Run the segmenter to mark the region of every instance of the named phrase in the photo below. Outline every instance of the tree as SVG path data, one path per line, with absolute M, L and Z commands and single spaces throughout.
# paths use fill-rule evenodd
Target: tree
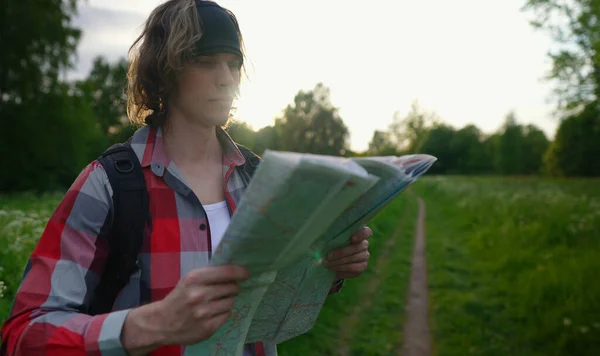
M 104 137 L 96 127 L 94 115 L 88 102 L 83 97 L 71 94 L 72 88 L 65 83 L 49 93 L 28 101 L 29 104 L 45 109 L 43 113 L 39 113 L 22 104 L 10 103 L 3 107 L 7 109 L 0 117 L 11 125 L 3 125 L 3 131 L 9 140 L 5 141 L 6 145 L 0 145 L 0 152 L 3 158 L 3 164 L 12 168 L 0 176 L 0 191 L 15 191 L 28 190 L 43 191 L 63 188 L 68 186 L 86 164 L 101 153 L 101 146 L 104 142 Z
M 13 102 L 20 103 L 29 101 L 42 94 L 52 92 L 53 88 L 59 91 L 59 74 L 73 65 L 72 61 L 81 35 L 81 31 L 71 26 L 71 21 L 76 12 L 77 0 L 40 0 L 35 2 L 35 7 L 30 1 L 4 1 L 2 5 L 3 18 L 0 22 L 0 32 L 2 36 L 2 45 L 3 49 L 0 53 L 0 112 L 3 105 Z
M 429 172 L 432 174 L 447 174 L 455 170 L 456 154 L 450 150 L 455 133 L 455 129 L 451 126 L 446 124 L 440 123 L 441 124 L 436 124 L 430 129 L 426 139 L 421 148 L 421 152 L 435 156 L 437 159 L 436 164 L 431 167 Z
M 442 123 L 436 123 L 430 128 L 426 139 L 421 148 L 421 152 L 436 156 L 438 160 L 432 168 L 431 174 L 479 174 L 492 172 L 492 152 L 485 149 L 485 138 L 481 130 L 474 125 L 468 125 L 456 131 L 452 126 Z
M 393 141 L 400 150 L 405 150 L 412 153 L 421 152 L 421 147 L 426 140 L 431 126 L 440 121 L 435 113 L 428 112 L 422 109 L 416 100 L 411 105 L 411 110 L 404 118 L 400 117 L 399 113 L 395 113 L 392 124 L 390 124 L 389 131 Z
M 492 156 L 487 153 L 483 148 L 483 141 L 484 139 L 482 131 L 474 125 L 468 125 L 463 128 L 455 132 L 450 143 L 449 150 L 454 156 L 454 164 L 451 170 L 465 174 L 479 174 L 489 172 L 491 167 Z
M 374 133 L 369 145 L 367 152 L 370 155 L 397 155 L 397 150 L 395 146 L 392 142 L 389 133 L 385 131 L 376 130 Z
M 500 143 L 501 135 L 499 132 L 495 132 L 484 139 L 482 143 L 482 150 L 485 156 L 489 158 L 486 171 L 492 174 L 501 174 L 498 170 L 498 160 Z
M 554 64 L 547 78 L 557 82 L 555 93 L 558 100 L 558 110 L 568 114 L 573 114 L 582 110 L 586 105 L 596 102 L 600 99 L 600 0 L 573 0 L 569 1 L 553 0 L 527 0 L 522 10 L 531 11 L 535 14 L 535 19 L 530 23 L 536 28 L 548 31 L 559 46 L 559 50 L 548 53 Z
M 234 120 L 229 125 L 227 128 L 227 131 L 234 141 L 247 147 L 251 149 L 254 147 L 255 143 L 256 133 L 252 129 L 247 123 L 242 121 Z
M 268 126 L 261 129 L 256 133 L 254 142 L 253 151 L 260 155 L 264 154 L 264 151 L 268 149 L 273 150 L 283 150 L 282 138 L 281 137 L 280 130 L 274 126 Z
M 515 114 L 511 112 L 506 117 L 504 124 L 490 143 L 494 145 L 493 149 L 497 173 L 508 175 L 523 175 L 540 174 L 544 155 L 549 146 L 549 141 L 541 129 L 532 124 L 526 125 L 518 124 Z
M 88 102 L 69 84 L 61 80 L 61 74 L 73 66 L 73 59 L 81 32 L 70 24 L 76 12 L 77 0 L 40 0 L 35 2 L 11 0 L 3 3 L 2 10 L 4 15 L 0 25 L 3 49 L 0 53 L 0 121 L 2 136 L 0 140 L 0 154 L 9 170 L 0 177 L 0 191 L 56 189 L 68 185 L 86 163 L 98 153 L 99 132 L 96 128 L 92 110 Z
M 600 145 L 600 131 L 596 128 L 600 126 L 600 56 L 600 0 L 573 0 L 569 1 L 551 0 L 527 0 L 524 9 L 534 11 L 537 16 L 531 25 L 550 32 L 553 38 L 560 46 L 560 50 L 549 54 L 553 62 L 553 67 L 547 78 L 557 81 L 555 93 L 558 100 L 558 111 L 565 118 L 558 128 L 555 139 L 544 157 L 544 171 L 549 174 L 565 176 L 599 174 L 594 161 L 588 161 L 590 152 L 598 152 Z M 585 156 L 574 156 L 579 153 Z
M 549 148 L 544 158 L 544 169 L 545 173 L 556 176 L 600 176 L 600 162 L 597 157 L 600 157 L 600 145 L 597 140 L 600 135 L 600 111 L 594 107 L 588 106 L 582 113 L 571 116 L 562 121 L 557 131 L 555 139 Z
M 521 174 L 523 171 L 523 164 L 522 157 L 524 153 L 522 127 L 518 124 L 514 112 L 509 112 L 506 117 L 503 125 L 500 131 L 500 136 L 497 142 L 496 171 L 501 174 L 510 175 Z
M 120 142 L 126 139 L 133 133 L 127 118 L 126 106 L 127 98 L 126 92 L 127 84 L 127 74 L 129 63 L 124 57 L 112 64 L 106 61 L 102 56 L 94 58 L 92 70 L 86 79 L 79 81 L 76 85 L 81 94 L 91 103 L 92 110 L 95 116 L 99 128 L 108 139 L 109 143 L 113 143 Z
M 330 90 L 319 82 L 314 89 L 306 92 L 301 91 L 295 96 L 293 104 L 287 106 L 282 117 L 276 120 L 275 126 L 281 138 L 282 149 L 287 151 L 304 152 L 341 156 L 345 154 L 349 132 L 338 113 L 338 109 L 333 106 L 330 100 Z
M 550 145 L 550 143 L 543 131 L 534 125 L 530 124 L 523 128 L 524 138 L 523 172 L 525 174 L 537 174 L 541 173 L 543 164 L 543 158 Z

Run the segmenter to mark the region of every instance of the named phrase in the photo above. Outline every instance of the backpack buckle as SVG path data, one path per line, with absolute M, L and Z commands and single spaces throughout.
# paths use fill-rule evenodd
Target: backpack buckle
M 122 173 L 129 173 L 133 171 L 134 170 L 134 166 L 133 162 L 129 159 L 119 159 L 114 161 L 114 165 L 116 170 Z M 123 163 L 127 163 L 127 167 L 123 167 L 119 165 Z

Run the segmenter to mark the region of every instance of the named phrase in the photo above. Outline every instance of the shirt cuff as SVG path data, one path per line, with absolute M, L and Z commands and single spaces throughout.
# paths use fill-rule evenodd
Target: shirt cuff
M 119 311 L 109 313 L 103 322 L 98 341 L 99 350 L 103 356 L 127 356 L 128 354 L 124 348 L 121 339 L 121 333 L 124 325 L 125 319 L 131 309 L 127 309 Z
M 341 289 L 343 285 L 345 280 L 343 279 L 341 279 L 335 282 L 334 283 L 330 289 L 329 294 L 330 295 L 338 293 Z

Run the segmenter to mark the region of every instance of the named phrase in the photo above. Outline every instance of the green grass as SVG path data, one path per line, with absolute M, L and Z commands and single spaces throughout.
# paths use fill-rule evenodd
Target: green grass
M 418 212 L 418 204 L 413 195 L 405 199 L 404 210 L 395 212 L 387 211 L 381 218 L 389 225 L 380 229 L 384 231 L 398 229 L 395 244 L 388 250 L 387 263 L 375 270 L 380 279 L 380 285 L 372 296 L 363 296 L 363 301 L 368 300 L 368 308 L 361 308 L 359 326 L 352 335 L 354 340 L 350 347 L 351 355 L 388 355 L 401 348 L 403 335 L 402 330 L 404 319 L 404 310 L 411 270 L 411 258 L 415 225 Z M 389 246 L 383 246 L 387 250 Z
M 27 260 L 42 232 L 50 216 L 63 196 L 58 194 L 49 194 L 38 196 L 31 194 L 23 194 L 15 196 L 0 196 L 0 246 L 3 246 L 0 250 L 0 325 L 7 317 L 19 284 Z
M 600 272 L 600 180 L 553 180 L 531 179 L 467 178 L 462 177 L 440 178 L 429 177 L 416 184 L 415 191 L 425 199 L 427 206 L 427 253 L 434 347 L 437 355 L 529 355 L 600 355 L 600 284 L 597 279 Z

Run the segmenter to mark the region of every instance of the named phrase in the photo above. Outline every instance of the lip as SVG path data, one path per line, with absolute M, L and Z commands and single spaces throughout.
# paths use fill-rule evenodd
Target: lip
M 232 98 L 228 98 L 224 97 L 226 98 L 215 98 L 209 99 L 210 102 L 223 103 L 230 103 L 232 100 Z

